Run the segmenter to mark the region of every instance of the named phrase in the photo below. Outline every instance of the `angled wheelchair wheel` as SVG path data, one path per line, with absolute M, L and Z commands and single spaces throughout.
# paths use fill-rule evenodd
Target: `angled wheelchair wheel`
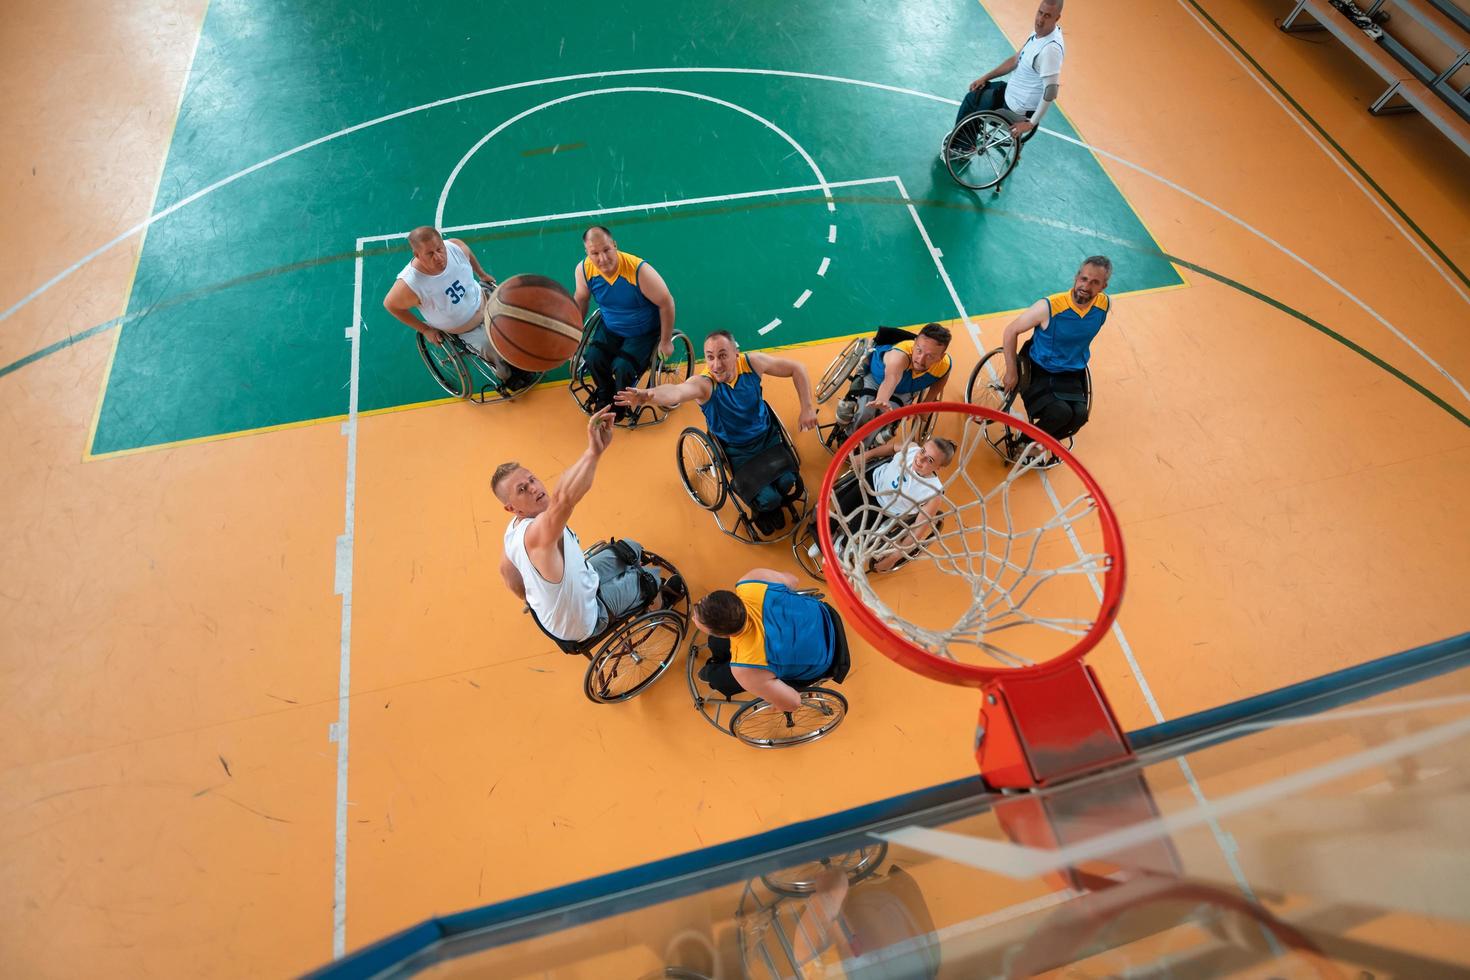
M 792 546 L 793 555 L 799 567 L 809 576 L 819 581 L 825 581 L 822 557 L 819 546 L 815 522 L 816 511 L 814 507 L 804 516 L 793 537 Z
M 808 895 L 815 891 L 823 874 L 831 869 L 846 872 L 849 884 L 854 884 L 876 873 L 880 868 L 888 853 L 887 842 L 881 841 L 850 851 L 844 852 L 760 876 L 762 882 L 775 893 L 794 897 Z
M 944 162 L 953 179 L 961 185 L 973 190 L 981 190 L 999 186 L 1015 166 L 1020 154 L 1020 141 L 1010 134 L 1011 122 L 998 112 L 983 110 L 964 117 L 945 139 L 943 149 Z
M 603 318 L 602 310 L 598 309 L 589 314 L 584 323 L 581 338 L 577 348 L 568 362 L 569 380 L 568 390 L 580 409 L 586 414 L 591 414 L 594 389 L 585 364 L 586 352 L 591 342 L 602 328 Z
M 1002 383 L 1005 368 L 1003 348 L 995 348 L 985 355 L 971 372 L 966 389 L 966 402 L 1008 414 L 1024 411 L 1016 407 L 1018 396 L 1016 391 L 1007 392 Z M 1013 463 L 1017 449 L 1014 430 L 1000 423 L 972 419 L 965 424 L 981 425 L 985 429 L 984 438 L 1004 461 Z
M 449 343 L 430 343 L 422 332 L 416 332 L 417 347 L 424 364 L 437 384 L 450 396 L 458 398 L 468 398 L 471 392 L 470 380 L 460 353 Z
M 759 748 L 780 748 L 817 741 L 840 725 L 848 710 L 848 702 L 839 692 L 814 686 L 800 691 L 801 704 L 796 711 L 786 712 L 762 699 L 743 706 L 731 720 L 731 733 L 744 744 Z
M 726 500 L 729 490 L 728 468 L 723 453 L 707 433 L 697 427 L 687 427 L 680 435 L 677 448 L 677 458 L 681 480 L 691 499 L 702 508 L 712 512 L 720 510 Z
M 867 353 L 871 342 L 869 338 L 859 337 L 850 341 L 824 371 L 815 388 L 815 399 L 818 404 L 823 404 L 839 391 L 844 384 L 852 379 Z
M 584 694 L 594 703 L 608 704 L 630 700 L 645 690 L 658 679 L 673 661 L 682 643 L 687 628 L 683 617 L 670 610 L 659 610 L 643 614 L 619 626 L 600 643 L 593 654 L 584 678 Z
M 693 374 L 695 359 L 691 341 L 683 332 L 675 330 L 671 338 L 673 349 L 668 358 L 659 357 L 655 349 L 654 359 L 642 381 L 641 387 L 651 388 L 661 385 L 676 385 L 687 381 Z M 646 405 L 630 411 L 621 424 L 630 428 L 660 423 L 668 417 L 670 410 L 656 405 Z

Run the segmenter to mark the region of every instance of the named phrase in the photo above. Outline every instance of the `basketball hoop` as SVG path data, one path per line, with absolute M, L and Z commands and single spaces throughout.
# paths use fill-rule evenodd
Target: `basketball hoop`
M 859 427 L 836 452 L 817 497 L 816 528 L 832 600 L 863 637 L 902 666 L 937 681 L 985 689 L 987 703 L 1009 713 L 1008 726 L 1031 773 L 1011 785 L 1031 785 L 1129 754 L 1126 743 L 1094 678 L 1080 662 L 1112 626 L 1121 602 L 1125 577 L 1124 551 L 1117 519 L 1095 479 L 1057 440 L 1026 421 L 993 409 L 963 403 L 933 402 L 902 406 Z M 915 469 L 936 436 L 957 443 L 951 460 L 931 475 Z M 1010 463 L 997 459 L 990 449 L 997 425 L 1025 444 Z M 1073 713 L 1068 720 L 1018 716 L 1025 703 L 1033 709 L 1060 698 Z M 887 461 L 874 465 L 873 434 L 891 428 L 896 451 Z M 1049 764 L 1038 767 L 1029 750 L 1045 745 Z M 1066 750 L 1078 737 L 1093 743 L 1081 756 Z M 995 731 L 996 720 L 982 718 L 981 732 Z M 1104 728 L 1111 752 L 1094 737 Z M 1074 701 L 1096 702 L 1096 713 Z

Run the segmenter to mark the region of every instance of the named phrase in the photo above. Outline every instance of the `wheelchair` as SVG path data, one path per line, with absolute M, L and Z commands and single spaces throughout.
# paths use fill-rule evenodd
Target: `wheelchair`
M 510 401 L 537 386 L 543 377 L 542 373 L 523 372 L 511 383 L 497 374 L 490 362 L 460 336 L 441 331 L 444 339 L 438 343 L 430 342 L 422 332 L 416 332 L 416 343 L 421 358 L 436 383 L 450 396 L 482 404 Z M 492 283 L 482 282 L 492 293 L 496 287 Z
M 800 460 L 791 437 L 775 411 L 765 402 L 768 417 L 779 435 L 779 442 L 747 462 L 739 471 L 735 471 L 720 440 L 705 430 L 691 425 L 681 432 L 677 447 L 677 459 L 681 481 L 691 499 L 702 508 L 712 513 L 721 532 L 749 544 L 769 543 L 782 540 L 791 535 L 807 512 L 808 493 L 800 472 Z M 779 510 L 787 517 L 785 530 L 764 536 L 756 526 L 753 502 L 756 493 L 786 471 L 795 476 L 793 487 L 783 495 Z M 727 528 L 721 512 L 729 502 L 735 511 L 734 523 Z
M 1003 347 L 988 351 L 973 370 L 966 386 L 966 401 L 971 404 L 1030 419 L 1023 402 L 1018 403 L 1021 391 L 1028 387 L 1030 359 L 1024 357 L 1018 358 L 1019 377 L 1016 388 L 1008 393 L 1001 384 L 1005 369 Z M 972 424 L 984 425 L 986 441 L 1005 463 L 1014 464 L 1035 444 L 1023 438 L 1012 428 L 1001 423 L 977 421 Z M 1092 379 L 1089 367 L 1084 370 L 1086 408 L 1090 416 L 1092 406 Z M 1047 454 L 1046 458 L 1036 464 L 1040 469 L 1054 466 L 1059 461 Z M 1072 447 L 1075 436 L 1069 436 L 1061 442 L 1069 451 Z
M 853 338 L 825 369 L 813 390 L 818 410 L 841 391 L 842 396 L 834 408 L 834 421 L 818 423 L 817 432 L 822 445 L 831 453 L 835 453 L 837 449 L 858 426 L 855 422 L 859 411 L 859 399 L 876 393 L 878 384 L 873 381 L 868 369 L 872 353 L 878 347 L 916 339 L 917 334 L 900 328 L 880 327 L 872 337 Z M 902 437 L 911 434 L 903 428 L 907 423 L 881 428 L 868 441 L 873 445 L 883 443 L 897 435 Z M 933 423 L 933 414 L 926 413 L 917 424 L 921 427 L 912 435 L 921 441 L 927 438 Z
M 665 384 L 681 384 L 692 376 L 695 360 L 691 342 L 683 332 L 675 330 L 672 335 L 673 351 L 668 359 L 661 358 L 655 346 L 649 363 L 638 387 L 653 387 Z M 581 340 L 569 363 L 570 379 L 569 392 L 584 414 L 593 415 L 595 390 L 593 380 L 586 368 L 586 352 L 599 331 L 603 330 L 603 312 L 599 309 L 591 313 L 584 324 Z M 651 404 L 628 409 L 615 424 L 628 429 L 661 423 L 669 415 L 669 409 Z
M 690 608 L 687 588 L 677 570 L 669 561 L 644 548 L 642 564 L 656 566 L 664 571 L 662 586 L 656 595 L 665 597 L 665 606 L 651 611 L 652 597 L 622 617 L 611 617 L 602 632 L 580 641 L 564 641 L 549 632 L 528 605 L 526 609 L 539 629 L 566 654 L 585 656 L 589 662 L 583 681 L 584 695 L 596 704 L 611 704 L 631 700 L 654 683 L 674 660 L 688 631 Z M 611 540 L 596 544 L 585 553 L 589 557 L 612 545 Z
M 1000 192 L 1004 181 L 1019 163 L 1023 145 L 1038 131 L 1034 128 L 1018 139 L 1011 135 L 1010 126 L 1026 119 L 1026 115 L 1003 109 L 981 110 L 963 118 L 945 137 L 942 147 L 942 157 L 951 177 L 960 185 L 972 190 L 994 189 L 996 195 Z
M 816 520 L 817 510 L 812 507 L 792 538 L 792 552 L 797 564 L 811 577 L 819 581 L 825 581 L 823 558 L 820 550 Z M 863 496 L 858 487 L 856 473 L 850 470 L 836 480 L 834 491 L 839 508 L 846 514 L 861 505 Z M 912 514 L 902 517 L 874 516 L 880 523 L 880 532 L 896 542 L 914 526 L 918 514 Z M 925 541 L 919 541 L 889 571 L 895 571 L 924 553 Z M 873 475 L 888 459 L 880 459 L 872 462 L 864 469 L 863 478 L 871 489 Z M 940 516 L 929 540 L 941 533 L 944 526 L 944 519 Z M 840 539 L 839 525 L 833 521 L 834 540 Z
M 686 660 L 686 679 L 692 699 L 701 716 L 715 728 L 747 745 L 758 748 L 781 748 L 818 741 L 840 726 L 848 711 L 848 702 L 838 691 L 820 685 L 827 680 L 840 684 L 850 670 L 851 659 L 844 625 L 833 607 L 823 601 L 822 606 L 834 628 L 835 647 L 832 665 L 823 677 L 792 686 L 800 693 L 801 705 L 796 711 L 786 712 L 759 697 L 732 698 L 716 691 L 704 680 L 703 673 L 710 660 L 708 637 L 695 631 Z M 821 598 L 820 593 L 805 591 L 801 593 Z

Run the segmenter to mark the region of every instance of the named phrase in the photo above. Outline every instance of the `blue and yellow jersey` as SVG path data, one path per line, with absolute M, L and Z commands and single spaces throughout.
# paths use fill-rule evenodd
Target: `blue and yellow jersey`
M 712 390 L 710 398 L 700 406 L 711 434 L 726 445 L 741 445 L 750 443 L 763 437 L 770 425 L 760 375 L 749 363 L 746 354 L 737 354 L 737 374 L 731 382 L 723 383 L 716 381 L 707 368 L 701 373 L 710 379 Z
M 946 377 L 952 367 L 952 358 L 947 353 L 927 371 L 916 373 L 911 369 L 903 374 L 894 390 L 896 395 L 908 395 L 923 391 Z M 870 358 L 869 371 L 875 385 L 881 385 L 885 378 L 886 366 L 883 362 L 884 355 L 891 350 L 900 350 L 912 361 L 914 340 L 906 340 L 893 345 L 876 346 Z
M 772 671 L 779 679 L 798 682 L 819 679 L 831 668 L 835 647 L 834 629 L 819 599 L 792 592 L 783 585 L 755 580 L 737 582 L 734 592 L 746 608 L 746 626 L 730 639 L 731 665 Z
M 619 251 L 618 269 L 612 277 L 603 276 L 590 257 L 584 259 L 583 273 L 592 294 L 603 314 L 604 325 L 609 332 L 624 337 L 643 336 L 660 328 L 659 308 L 639 290 L 638 275 L 645 261 L 632 254 Z
M 1110 300 L 1106 293 L 1098 293 L 1087 307 L 1077 307 L 1073 301 L 1069 290 L 1045 297 L 1049 307 L 1047 323 L 1035 332 L 1031 341 L 1030 356 L 1033 362 L 1048 372 L 1079 371 L 1085 369 L 1090 357 L 1090 345 L 1104 324 L 1110 308 Z

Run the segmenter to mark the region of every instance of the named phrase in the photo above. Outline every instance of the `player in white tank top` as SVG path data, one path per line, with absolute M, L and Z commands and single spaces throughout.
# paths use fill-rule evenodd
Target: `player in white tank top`
M 1062 12 L 1063 0 L 1041 0 L 1034 18 L 1033 33 L 1015 54 L 973 82 L 956 115 L 955 124 L 978 110 L 997 110 L 1003 107 L 1013 115 L 1022 117 L 1011 126 L 1012 134 L 1018 138 L 1026 135 L 1036 128 L 1059 92 L 1059 80 L 1065 49 L 1062 31 L 1058 23 Z M 1007 81 L 998 81 L 1008 75 Z
M 489 291 L 481 281 L 494 282 L 465 242 L 457 239 L 445 240 L 434 227 L 424 226 L 410 231 L 409 238 L 414 257 L 399 274 L 384 300 L 384 307 L 399 320 L 424 335 L 429 342 L 442 342 L 441 332 L 455 334 L 491 364 L 502 379 L 529 378 L 529 374 L 519 371 L 500 358 L 491 345 L 483 320 L 484 304 Z M 418 308 L 422 320 L 412 314 L 413 308 Z
M 598 623 L 599 613 L 597 602 L 598 576 L 588 564 L 576 535 L 568 528 L 562 528 L 563 573 L 560 582 L 550 582 L 539 573 L 526 550 L 524 538 L 533 518 L 514 517 L 507 528 L 504 539 L 505 555 L 520 575 L 525 589 L 525 599 L 544 628 L 555 636 L 568 641 L 580 641 L 592 635 Z

